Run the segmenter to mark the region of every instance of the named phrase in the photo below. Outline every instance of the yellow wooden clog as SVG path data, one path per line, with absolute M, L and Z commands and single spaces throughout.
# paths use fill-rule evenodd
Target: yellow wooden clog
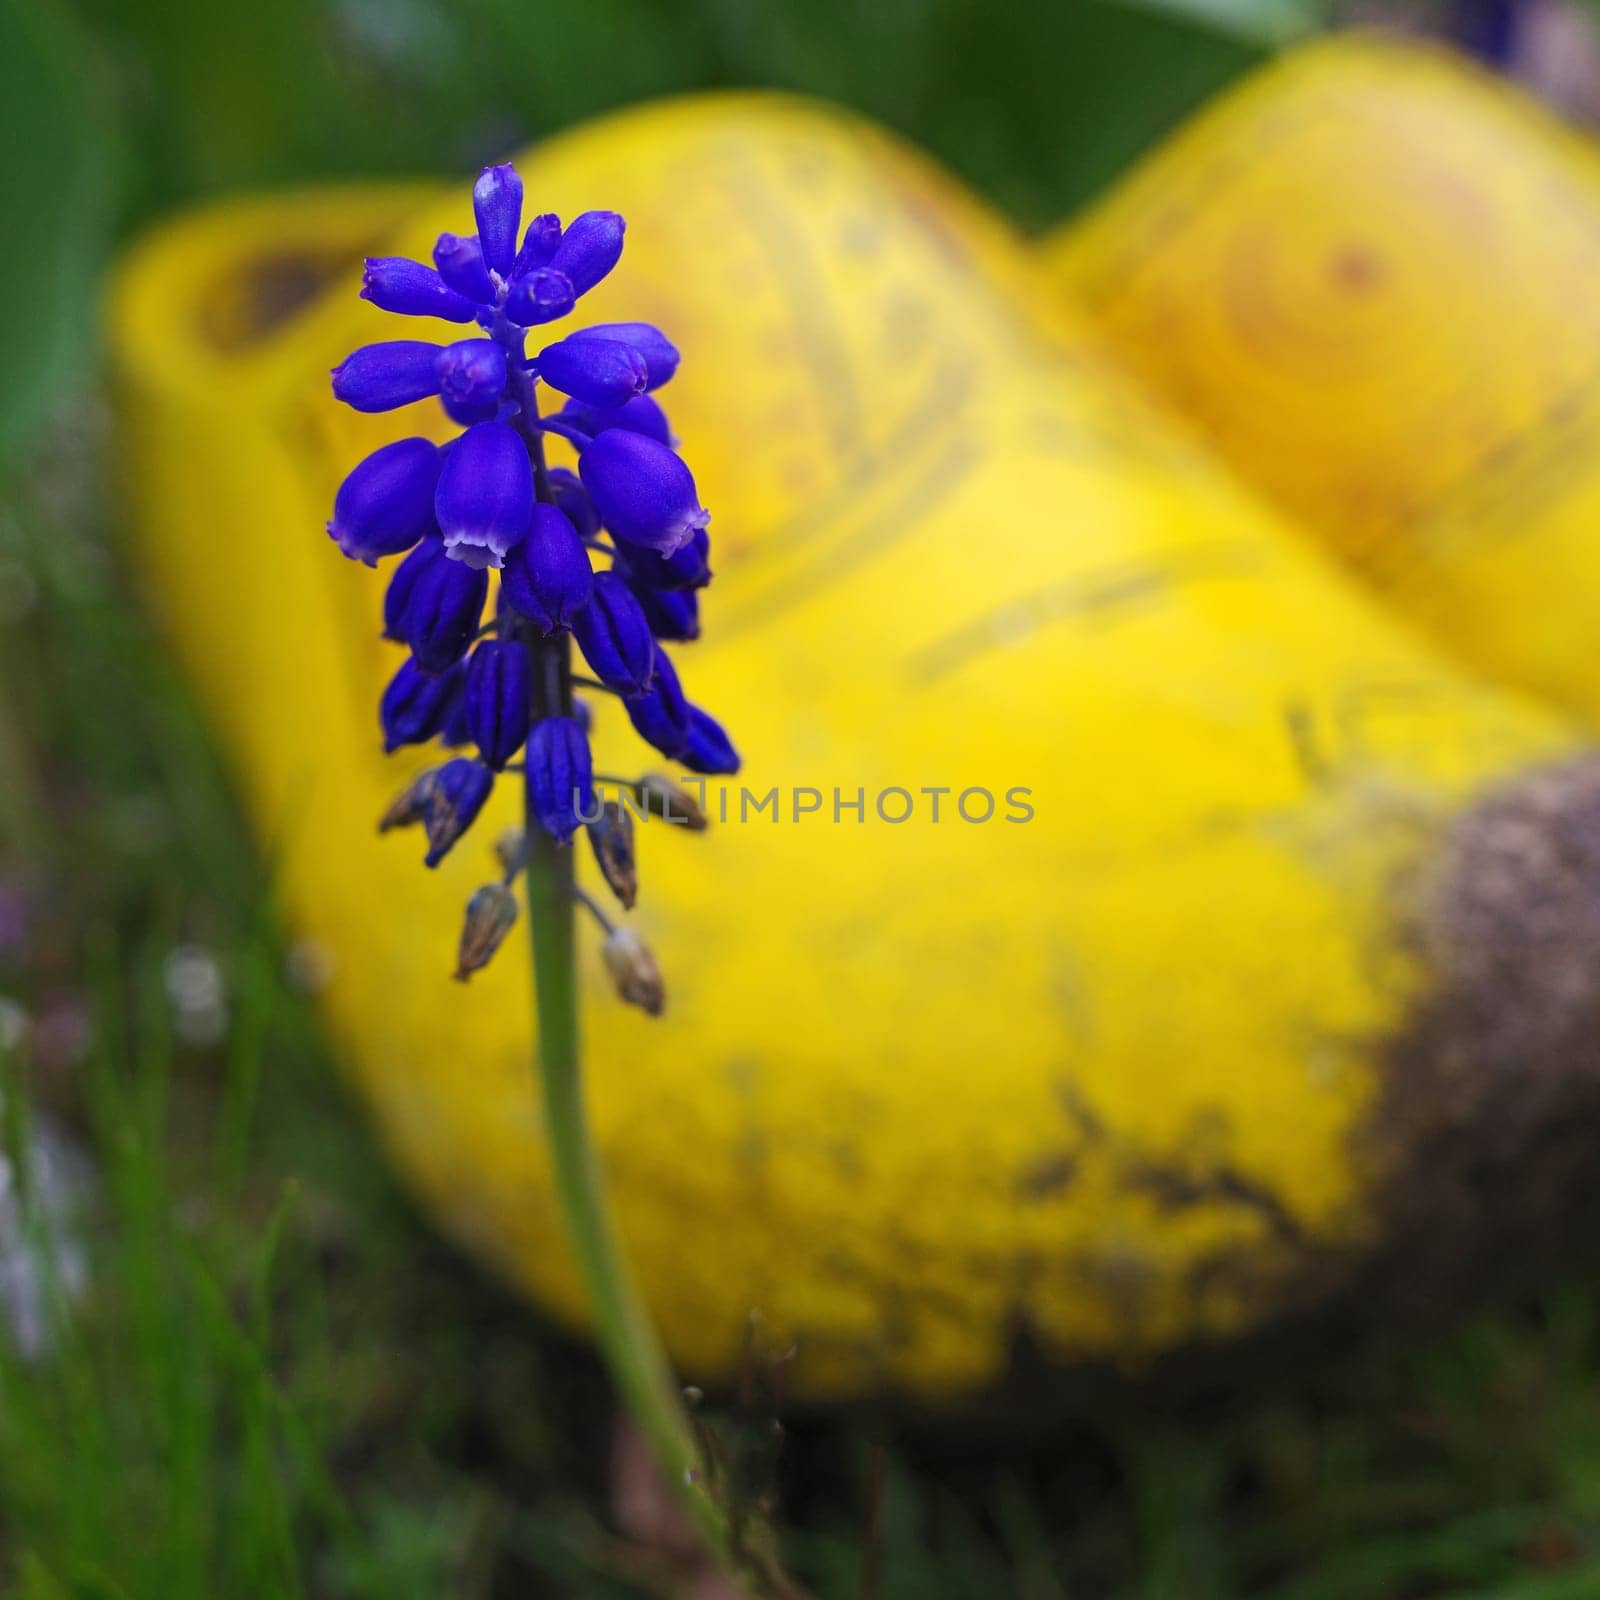
M 1054 299 L 1031 254 L 992 214 L 900 145 L 851 119 L 784 99 L 733 96 L 632 111 L 537 149 L 521 164 L 532 206 L 623 210 L 630 246 L 585 315 L 658 321 L 684 352 L 666 401 L 715 520 L 705 641 L 677 653 L 686 685 L 732 728 L 747 764 L 708 836 L 644 827 L 639 923 L 667 971 L 671 1000 L 663 1023 L 616 1004 L 589 949 L 584 1014 L 592 1108 L 624 1231 L 674 1358 L 701 1380 L 737 1371 L 753 1309 L 774 1346 L 797 1342 L 793 1390 L 812 1400 L 898 1393 L 928 1404 L 971 1398 L 1046 1366 L 1113 1362 L 1131 1369 L 1338 1302 L 1384 1317 L 1402 1296 L 1453 1289 L 1481 1252 L 1548 1226 L 1582 1162 L 1570 1134 L 1598 1095 L 1587 1036 L 1600 996 L 1600 934 L 1591 915 L 1600 778 L 1580 739 L 1551 713 L 1467 679 L 1398 627 L 1131 394 Z M 322 531 L 335 485 L 362 450 L 442 418 L 352 416 L 328 397 L 328 367 L 393 325 L 354 296 L 363 251 L 425 252 L 439 229 L 470 226 L 461 184 L 442 197 L 335 192 L 221 206 L 158 231 L 124 265 L 110 304 L 136 561 L 233 759 L 261 837 L 277 847 L 286 914 L 336 956 L 327 1018 L 396 1159 L 449 1230 L 574 1324 L 584 1306 L 554 1215 L 530 1073 L 526 951 L 518 935 L 468 988 L 448 981 L 462 902 L 489 873 L 489 839 L 517 807 L 512 783 L 436 874 L 409 837 L 377 838 L 373 820 L 420 760 L 382 757 L 373 706 L 395 656 L 378 638 L 379 581 L 339 557 Z M 599 767 L 637 771 L 645 756 L 616 707 L 597 706 Z
M 1257 75 L 1149 158 L 1101 207 L 1049 243 L 1054 268 L 1127 365 L 1228 460 L 1405 613 L 1490 677 L 1536 691 L 1595 724 L 1600 712 L 1600 332 L 1600 163 L 1593 148 L 1513 91 L 1443 51 L 1358 36 L 1322 44 Z

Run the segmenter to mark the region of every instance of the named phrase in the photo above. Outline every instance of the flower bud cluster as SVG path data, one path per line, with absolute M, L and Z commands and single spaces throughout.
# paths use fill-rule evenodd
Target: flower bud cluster
M 443 446 L 418 435 L 383 445 L 354 467 L 338 490 L 327 531 L 345 557 L 370 565 L 399 556 L 384 597 L 383 634 L 408 652 L 381 697 L 378 716 L 386 750 L 436 741 L 461 753 L 417 777 L 389 810 L 384 827 L 418 823 L 427 836 L 426 864 L 436 866 L 481 812 L 499 773 L 524 770 L 530 819 L 561 845 L 569 844 L 594 802 L 586 707 L 539 699 L 537 654 L 569 633 L 600 687 L 619 697 L 636 732 L 666 757 L 704 775 L 736 772 L 740 760 L 721 724 L 688 699 L 663 645 L 699 637 L 699 592 L 711 580 L 708 516 L 656 394 L 676 374 L 680 353 L 658 327 L 639 322 L 604 323 L 548 338 L 528 354 L 528 332 L 563 319 L 619 262 L 626 224 L 614 211 L 587 211 L 567 223 L 548 213 L 523 224 L 523 183 L 511 164 L 486 167 L 473 187 L 474 234 L 440 234 L 428 263 L 393 256 L 367 260 L 361 296 L 388 313 L 439 320 L 476 331 L 447 344 L 405 338 L 363 345 L 332 370 L 333 395 L 360 412 L 384 412 L 435 399 L 460 432 Z M 462 952 L 462 975 L 482 965 L 512 923 L 501 895 L 479 892 Z M 593 841 L 608 883 L 630 903 L 635 888 L 631 846 L 614 825 Z M 572 451 L 574 469 L 546 466 L 546 443 Z M 541 415 L 539 385 L 562 397 L 559 408 Z

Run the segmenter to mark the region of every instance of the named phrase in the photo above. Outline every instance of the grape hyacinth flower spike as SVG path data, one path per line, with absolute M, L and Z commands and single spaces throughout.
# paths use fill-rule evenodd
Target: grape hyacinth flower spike
M 582 680 L 621 699 L 631 722 L 661 754 L 700 771 L 732 771 L 738 760 L 722 728 L 686 699 L 663 645 L 699 635 L 697 590 L 710 580 L 708 515 L 655 394 L 677 374 L 680 353 L 663 331 L 644 322 L 612 322 L 541 338 L 530 357 L 528 331 L 565 315 L 618 264 L 626 225 L 614 211 L 587 211 L 567 224 L 545 213 L 522 225 L 523 183 L 511 165 L 486 168 L 472 189 L 475 232 L 439 236 L 430 263 L 392 256 L 367 261 L 361 296 L 391 314 L 476 325 L 479 334 L 441 345 L 403 337 L 354 350 L 333 372 L 334 395 L 361 411 L 384 411 L 435 399 L 460 432 L 443 447 L 417 436 L 383 446 L 354 468 L 339 491 L 329 531 L 345 555 L 368 564 L 400 555 L 384 605 L 384 634 L 411 651 L 386 691 L 380 721 L 389 749 L 468 736 L 489 776 L 521 771 L 537 829 L 561 846 L 598 819 L 591 789 L 565 780 L 588 771 L 586 732 L 573 722 L 573 644 L 592 676 Z M 572 452 L 572 469 L 548 463 L 546 445 Z M 499 599 L 486 623 L 490 574 L 497 574 Z M 583 742 L 582 760 L 570 759 L 573 737 Z M 561 718 L 561 736 L 539 725 Z M 640 804 L 637 779 L 626 799 Z M 544 387 L 558 398 L 541 408 Z
M 698 1441 L 632 1289 L 599 1192 L 580 1099 L 574 921 L 579 906 L 601 927 L 603 961 L 623 999 L 656 1016 L 667 1006 L 667 985 L 642 939 L 576 883 L 575 836 L 585 832 L 601 883 L 627 912 L 640 888 L 634 819 L 667 818 L 689 832 L 705 829 L 705 815 L 665 773 L 602 780 L 591 770 L 588 703 L 574 699 L 574 685 L 615 697 L 637 733 L 666 759 L 703 774 L 735 772 L 740 760 L 724 728 L 688 698 L 665 648 L 699 636 L 698 591 L 711 580 L 709 518 L 657 395 L 678 371 L 681 354 L 662 330 L 639 321 L 546 332 L 614 269 L 622 254 L 626 224 L 614 211 L 588 210 L 567 223 L 546 212 L 523 225 L 523 182 L 512 165 L 486 167 L 472 188 L 473 232 L 440 234 L 428 262 L 393 256 L 367 260 L 360 295 L 385 313 L 455 323 L 461 335 L 445 345 L 401 336 L 357 348 L 332 371 L 334 397 L 367 414 L 437 403 L 453 431 L 442 446 L 413 427 L 354 466 L 338 491 L 327 531 L 345 557 L 370 565 L 399 556 L 382 601 L 382 635 L 405 650 L 377 708 L 386 751 L 438 742 L 449 754 L 410 780 L 381 821 L 382 830 L 418 825 L 427 838 L 426 866 L 437 866 L 486 810 L 497 784 L 520 777 L 525 827 L 497 844 L 501 873 L 469 899 L 454 971 L 463 982 L 493 959 L 518 922 L 517 879 L 522 879 L 533 949 L 540 1074 L 557 1191 L 594 1305 L 597 1336 L 641 1431 L 712 1549 L 735 1569 L 742 1565 L 724 1508 L 713 1498 Z M 551 465 L 546 450 L 566 452 L 570 465 Z

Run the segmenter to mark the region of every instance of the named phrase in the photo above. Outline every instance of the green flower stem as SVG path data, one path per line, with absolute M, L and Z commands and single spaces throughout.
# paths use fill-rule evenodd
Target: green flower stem
M 527 861 L 525 877 L 533 958 L 538 1036 L 538 1062 L 555 1186 L 568 1238 L 591 1304 L 597 1342 L 630 1417 L 646 1441 L 662 1477 L 677 1496 L 721 1568 L 737 1577 L 732 1535 L 726 1515 L 708 1490 L 702 1457 L 676 1382 L 633 1280 L 612 1217 L 584 1107 L 580 1054 L 574 930 L 575 911 L 573 849 L 556 844 L 537 822 L 525 778 Z M 573 682 L 568 637 L 545 638 L 529 627 L 520 630 L 532 664 L 531 712 L 534 722 L 553 715 L 571 715 Z M 524 436 L 533 466 L 538 499 L 552 501 L 541 434 L 525 420 L 537 415 L 530 380 L 520 377 Z
M 699 1450 L 674 1378 L 634 1284 L 615 1229 L 583 1104 L 575 975 L 571 849 L 556 845 L 529 815 L 526 877 L 538 1010 L 539 1062 L 555 1185 L 569 1241 L 590 1299 L 597 1341 L 628 1412 L 648 1444 L 660 1472 L 682 1502 L 711 1551 L 726 1568 L 732 1561 L 730 1533 L 724 1514 L 707 1491 Z

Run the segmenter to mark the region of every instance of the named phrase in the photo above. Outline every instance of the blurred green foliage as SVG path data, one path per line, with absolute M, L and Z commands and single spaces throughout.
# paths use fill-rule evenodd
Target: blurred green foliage
M 1283 47 L 1328 26 L 1332 20 L 1333 0 L 1122 0 L 1125 4 L 1151 11 L 1164 13 L 1268 46 Z
M 841 101 L 902 130 L 1027 220 L 1046 223 L 1077 203 L 1175 120 L 1253 59 L 1266 26 L 1296 0 L 1210 0 L 1215 10 L 1097 0 L 1001 7 L 976 0 L 792 0 L 588 0 L 582 7 L 527 0 L 300 0 L 198 7 L 171 0 L 80 0 L 119 81 L 130 144 L 141 152 L 140 204 L 166 203 L 202 192 L 313 174 L 457 170 L 598 112 L 643 98 L 732 85 L 774 86 Z
M 0 149 L 5 169 L 0 198 L 7 247 L 0 255 L 0 350 L 5 354 L 6 380 L 0 387 L 0 462 L 25 435 L 74 372 L 96 322 L 95 285 L 105 248 L 105 227 L 110 186 L 110 148 L 103 105 L 105 85 L 95 83 L 86 39 L 54 0 L 0 0 Z
M 1078 0 L 1010 6 L 968 0 L 590 0 L 575 6 L 536 0 L 224 0 L 76 0 L 0 0 L 0 133 L 4 133 L 6 226 L 29 245 L 7 252 L 0 281 L 0 346 L 24 356 L 0 398 L 0 461 L 89 353 L 95 327 L 93 281 L 103 259 L 109 205 L 123 234 L 157 211 L 212 193 L 327 176 L 461 171 L 598 112 L 644 98 L 731 86 L 773 86 L 851 105 L 920 143 L 1026 223 L 1044 225 L 1072 210 L 1216 88 L 1308 21 L 1310 0 Z

